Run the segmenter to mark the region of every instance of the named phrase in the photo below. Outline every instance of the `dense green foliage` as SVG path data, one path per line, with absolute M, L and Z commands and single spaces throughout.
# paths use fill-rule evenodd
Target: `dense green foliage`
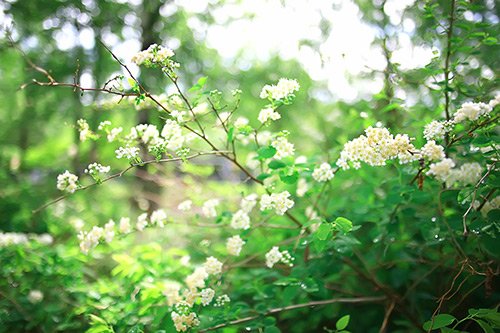
M 166 288 L 174 282 L 185 287 L 185 279 L 211 255 L 223 262 L 222 274 L 209 275 L 205 283 L 219 295 L 228 294 L 231 300 L 222 306 L 203 306 L 198 298 L 189 313 L 196 313 L 201 323 L 189 331 L 244 332 L 414 332 L 438 330 L 442 332 L 492 332 L 500 328 L 498 280 L 499 273 L 498 140 L 498 106 L 494 105 L 487 115 L 456 123 L 438 142 L 459 168 L 467 162 L 482 166 L 473 182 L 443 181 L 428 172 L 432 161 L 422 157 L 407 165 L 390 158 L 384 167 L 361 163 L 361 168 L 344 170 L 335 166 L 346 142 L 362 135 L 367 127 L 388 128 L 392 134 L 408 134 L 417 150 L 426 144 L 423 128 L 433 120 L 450 120 L 466 101 L 489 103 L 497 92 L 499 7 L 491 1 L 418 1 L 404 11 L 404 18 L 412 20 L 417 28 L 411 36 L 413 44 L 432 47 L 436 55 L 426 66 L 405 70 L 392 60 L 400 32 L 384 12 L 385 1 L 356 1 L 366 23 L 381 32 L 375 43 L 386 59 L 386 69 L 363 74 L 384 80 L 383 89 L 370 98 L 348 102 L 316 97 L 328 94 L 324 83 L 313 81 L 297 61 L 274 57 L 241 69 L 237 60 L 223 60 L 189 29 L 188 20 L 194 18 L 207 25 L 215 23 L 210 11 L 229 4 L 213 0 L 203 13 L 192 14 L 167 1 L 147 1 L 138 5 L 109 1 L 9 1 L 3 7 L 15 24 L 0 40 L 0 236 L 0 332 L 175 332 L 171 311 L 181 312 L 166 296 Z M 172 110 L 185 111 L 184 131 L 198 137 L 184 144 L 190 152 L 171 149 L 150 154 L 144 141 L 138 159 L 116 159 L 115 150 L 129 142 L 125 137 L 137 124 L 153 124 L 161 131 Z M 154 226 L 128 234 L 117 232 L 113 240 L 81 253 L 77 233 L 129 216 L 133 225 L 141 213 L 164 209 L 168 217 L 163 228 Z M 163 63 L 141 65 L 137 77 L 127 70 L 132 62 L 108 50 L 108 40 L 128 41 L 132 29 L 140 46 L 177 44 L 173 59 L 181 65 L 174 71 Z M 236 230 L 230 226 L 242 198 L 254 192 L 259 195 L 289 191 L 295 204 L 284 214 L 253 208 L 250 229 Z M 297 79 L 301 88 L 284 98 L 258 98 L 264 84 L 275 84 L 282 77 Z M 85 46 L 77 42 L 65 50 L 58 47 L 58 32 L 69 25 L 78 32 L 91 29 L 94 43 Z M 276 158 L 276 146 L 256 139 L 263 130 L 286 138 L 295 145 L 295 157 Z M 80 188 L 61 197 L 55 181 L 66 169 L 80 178 Z M 269 268 L 265 256 L 275 245 L 295 258 L 291 267 L 285 260 Z M 109 142 L 98 126 L 105 120 L 123 128 L 121 141 Z M 246 242 L 239 256 L 227 256 L 226 239 L 237 234 Z M 110 166 L 112 171 L 101 178 L 93 178 L 83 172 L 93 161 Z M 333 166 L 334 178 L 318 182 L 313 170 L 325 161 Z M 282 119 L 262 124 L 256 119 L 266 104 L 280 113 Z M 215 217 L 204 213 L 203 202 L 220 198 Z M 92 134 L 82 141 L 78 119 L 86 119 Z M 194 207 L 186 212 L 178 209 L 179 203 L 191 199 Z M 18 245 L 8 240 L 7 233 L 22 233 Z M 234 112 L 223 125 L 218 125 L 222 112 Z M 329 22 L 321 21 L 322 33 L 328 34 Z M 307 191 L 301 196 L 297 191 L 306 181 Z M 238 123 L 238 117 L 247 117 L 249 124 Z M 258 166 L 248 167 L 248 158 Z

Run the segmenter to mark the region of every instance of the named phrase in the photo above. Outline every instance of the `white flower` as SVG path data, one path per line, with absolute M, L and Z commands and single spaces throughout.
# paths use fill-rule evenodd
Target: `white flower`
M 500 94 L 496 95 L 494 99 L 491 99 L 488 104 L 493 110 L 499 103 L 500 105 Z
M 214 305 L 216 307 L 221 307 L 225 305 L 226 303 L 230 302 L 230 299 L 228 295 L 227 294 L 223 294 L 223 295 L 217 297 L 217 298 Z
M 262 90 L 260 94 L 260 98 L 264 99 L 268 99 L 268 98 L 276 100 L 284 99 L 290 96 L 293 92 L 298 91 L 300 87 L 299 83 L 295 80 L 292 80 L 283 78 L 279 80 L 277 85 L 265 85 Z
M 141 51 L 134 55 L 131 60 L 139 66 L 143 64 L 148 62 L 161 64 L 165 64 L 165 62 L 169 61 L 173 63 L 170 59 L 175 55 L 171 49 L 155 44 L 151 44 L 147 50 Z M 175 66 L 175 63 L 171 65 L 171 66 Z
M 257 139 L 260 145 L 268 145 L 271 143 L 272 137 L 272 133 L 268 131 L 259 131 L 257 135 Z
M 425 126 L 423 133 L 426 140 L 440 139 L 444 138 L 445 132 L 446 134 L 446 129 L 444 123 L 440 121 L 435 120 L 430 123 L 426 125 Z
M 164 286 L 163 292 L 162 292 L 165 297 L 167 298 L 167 302 L 168 306 L 172 306 L 177 303 L 181 300 L 179 293 L 181 287 L 179 283 L 175 282 L 166 282 Z
M 91 131 L 89 126 L 85 119 L 79 119 L 77 122 L 77 126 L 80 134 L 79 137 L 82 142 L 87 140 L 88 139 L 93 137 L 93 132 Z
M 218 203 L 220 203 L 218 199 L 210 199 L 205 202 L 202 207 L 202 213 L 205 217 L 210 218 L 212 218 L 217 216 L 217 212 L 215 208 L 220 204 Z
M 449 174 L 446 180 L 447 187 L 451 187 L 456 181 L 464 185 L 475 185 L 481 179 L 482 175 L 482 169 L 483 169 L 479 163 L 474 162 L 472 163 L 466 163 L 462 165 L 459 169 L 452 169 Z
M 202 289 L 200 293 L 202 305 L 207 306 L 213 299 L 215 295 L 215 291 L 213 289 L 209 288 L 204 288 L 206 289 Z
M 434 140 L 430 140 L 423 146 L 420 152 L 423 156 L 424 157 L 430 161 L 437 161 L 443 159 L 445 156 L 444 149 L 445 148 L 441 146 L 436 144 Z
M 128 138 L 133 139 L 141 140 L 144 144 L 155 144 L 157 141 L 159 137 L 159 132 L 155 125 L 149 124 L 140 124 L 136 126 L 131 128 L 131 132 Z
M 161 136 L 164 137 L 167 143 L 166 147 L 171 150 L 176 151 L 182 148 L 186 140 L 182 133 L 182 128 L 175 120 L 167 119 L 161 133 Z
M 177 206 L 178 210 L 183 211 L 187 211 L 191 210 L 192 206 L 192 201 L 190 200 L 186 200 L 182 202 Z
M 118 159 L 125 158 L 129 160 L 129 161 L 134 159 L 138 157 L 139 153 L 139 148 L 126 146 L 125 148 L 123 147 L 119 147 L 116 151 L 115 149 L 116 158 Z
M 200 322 L 199 320 L 194 312 L 190 312 L 189 314 L 178 314 L 178 313 L 174 311 L 171 313 L 171 317 L 177 332 L 184 332 L 193 327 L 199 326 Z
M 271 268 L 283 258 L 282 254 L 277 246 L 274 246 L 271 250 L 267 252 L 265 256 L 266 260 L 266 267 L 267 265 L 270 269 Z
M 108 173 L 110 170 L 110 166 L 102 166 L 101 164 L 97 163 L 91 163 L 93 164 L 89 164 L 87 168 L 84 171 L 84 173 L 91 175 L 96 175 L 99 173 Z
M 245 212 L 246 213 L 250 213 L 253 209 L 256 206 L 258 197 L 257 194 L 253 193 L 253 194 L 248 195 L 241 200 L 240 205 L 241 210 Z
M 67 170 L 62 174 L 58 175 L 57 180 L 57 188 L 62 191 L 66 191 L 72 193 L 73 193 L 77 190 L 78 186 L 78 177 Z
M 398 158 L 401 164 L 407 163 L 419 159 L 418 155 L 413 153 L 416 149 L 410 142 L 410 138 L 406 135 L 397 134 L 395 138 L 386 128 L 376 128 L 370 127 L 365 130 L 366 135 L 362 135 L 346 143 L 336 163 L 339 167 L 345 170 L 350 168 L 349 161 L 356 169 L 361 166 L 360 162 L 364 162 L 372 166 L 381 166 L 385 165 L 387 160 Z
M 244 242 L 238 234 L 227 239 L 226 246 L 226 248 L 229 254 L 235 256 L 239 256 L 243 246 L 245 244 L 245 240 Z
M 271 144 L 276 150 L 276 155 L 275 153 L 274 158 L 279 159 L 281 159 L 288 156 L 292 156 L 293 155 L 295 150 L 293 144 L 289 142 L 288 141 L 285 137 L 280 136 L 275 139 Z
M 167 219 L 167 215 L 165 211 L 163 209 L 160 209 L 153 211 L 150 218 L 152 224 L 155 224 L 160 227 L 163 228 L 165 223 Z
M 290 194 L 287 190 L 280 193 L 273 193 L 270 195 L 265 194 L 261 196 L 260 206 L 260 210 L 263 211 L 269 209 L 275 209 L 276 214 L 280 215 L 284 215 L 286 211 L 294 206 L 294 201 L 290 199 L 289 200 Z
M 111 126 L 111 122 L 107 120 L 105 121 L 100 122 L 98 126 L 98 130 L 105 130 L 109 127 Z
M 299 197 L 303 197 L 305 194 L 309 189 L 309 187 L 306 180 L 304 178 L 300 178 L 298 181 L 297 185 L 296 194 Z
M 80 248 L 83 253 L 87 254 L 89 251 L 97 246 L 101 238 L 103 237 L 104 233 L 104 229 L 100 227 L 96 226 L 94 226 L 89 233 L 82 231 L 78 234 L 78 238 L 80 241 Z
M 214 275 L 218 274 L 222 272 L 222 268 L 223 264 L 218 260 L 215 257 L 211 256 L 206 259 L 206 261 L 203 266 L 204 267 L 206 272 L 210 275 Z
M 250 219 L 248 215 L 245 211 L 241 210 L 238 210 L 237 212 L 233 214 L 231 221 L 231 227 L 235 229 L 241 229 L 245 230 L 250 228 Z
M 320 165 L 320 166 L 315 168 L 312 174 L 312 176 L 316 181 L 321 182 L 325 182 L 331 180 L 334 176 L 334 174 L 330 164 L 325 162 Z
M 244 117 L 239 117 L 235 120 L 234 125 L 237 129 L 238 128 L 244 127 L 249 124 L 249 122 L 248 118 Z
M 115 222 L 113 220 L 109 220 L 109 222 L 104 225 L 103 237 L 107 243 L 113 242 L 112 241 L 115 235 L 115 229 L 114 231 L 115 226 Z
M 126 217 L 122 217 L 119 222 L 119 232 L 123 234 L 127 234 L 131 232 L 130 218 Z
M 269 121 L 270 120 L 277 120 L 281 118 L 281 115 L 272 108 L 267 108 L 263 109 L 259 112 L 258 119 L 261 123 L 265 123 Z
M 28 295 L 28 299 L 31 303 L 35 304 L 40 302 L 43 300 L 44 296 L 44 294 L 39 290 L 30 290 L 29 294 Z
M 109 133 L 107 134 L 107 138 L 108 142 L 113 142 L 116 138 L 123 130 L 123 128 L 122 127 L 119 127 L 111 129 Z
M 436 163 L 431 164 L 426 174 L 435 176 L 438 180 L 440 180 L 444 182 L 446 181 L 452 169 L 455 165 L 454 161 L 452 159 L 446 158 Z
M 147 221 L 148 214 L 146 213 L 142 213 L 144 214 L 139 215 L 137 219 L 136 226 L 137 230 L 142 231 L 146 228 L 148 224 L 148 219 Z
M 288 251 L 280 251 L 278 246 L 274 246 L 271 250 L 267 252 L 265 256 L 266 260 L 266 266 L 270 268 L 272 268 L 276 263 L 281 262 L 287 265 L 292 266 L 293 266 L 292 262 L 294 259 L 289 253 Z
M 492 111 L 492 107 L 490 105 L 483 103 L 479 103 L 467 102 L 462 104 L 461 108 L 457 110 L 457 111 L 454 115 L 454 122 L 457 123 L 461 122 L 467 119 L 471 121 L 477 120 L 480 116 L 488 114 Z
M 205 286 L 205 281 L 208 277 L 208 274 L 204 267 L 197 267 L 193 273 L 186 277 L 185 282 L 186 284 L 190 289 L 195 288 L 204 288 Z

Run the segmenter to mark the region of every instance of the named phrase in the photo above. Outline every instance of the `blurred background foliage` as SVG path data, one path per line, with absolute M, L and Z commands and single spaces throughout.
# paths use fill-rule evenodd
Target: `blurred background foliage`
M 207 47 L 204 37 L 190 28 L 191 19 L 206 27 L 215 23 L 212 11 L 222 6 L 239 5 L 239 1 L 210 1 L 202 12 L 191 12 L 175 1 L 9 1 L 0 2 L 15 48 L 5 35 L 0 40 L 0 215 L 1 232 L 50 233 L 55 239 L 51 246 L 31 242 L 27 245 L 0 248 L 0 332 L 80 332 L 90 328 L 90 332 L 106 332 L 112 326 L 115 332 L 172 332 L 172 325 L 162 292 L 161 279 L 177 280 L 190 272 L 178 259 L 189 254 L 193 262 L 201 261 L 209 252 L 202 240 L 209 240 L 216 251 L 224 251 L 219 240 L 229 235 L 221 229 L 194 229 L 181 225 L 131 236 L 96 249 L 89 257 L 80 254 L 74 226 L 82 219 L 87 227 L 159 207 L 172 208 L 189 196 L 198 204 L 213 196 L 232 197 L 247 190 L 238 171 L 216 158 L 207 158 L 185 169 L 170 165 L 144 167 L 112 182 L 83 191 L 35 215 L 33 210 L 59 195 L 54 183 L 57 175 L 67 169 L 78 173 L 95 159 L 120 171 L 125 164 L 114 159 L 114 147 L 93 141 L 80 142 L 75 124 L 82 117 L 94 128 L 105 119 L 124 127 L 147 122 L 159 125 L 162 120 L 155 108 L 136 111 L 133 105 L 125 102 L 104 108 L 98 106 L 105 96 L 92 92 L 81 93 L 70 88 L 51 88 L 28 84 L 34 79 L 45 82 L 47 77 L 31 68 L 29 61 L 45 69 L 59 81 L 99 87 L 122 71 L 101 43 L 112 46 L 133 41 L 143 49 L 155 42 L 175 49 L 182 87 L 190 88 L 200 76 L 208 76 L 207 89 L 220 89 L 229 100 L 231 88 L 242 89 L 241 105 L 237 112 L 257 126 L 256 117 L 263 104 L 257 97 L 262 86 L 283 77 L 296 78 L 302 86 L 296 100 L 272 130 L 289 130 L 300 155 L 312 157 L 310 161 L 335 161 L 344 143 L 379 122 L 396 133 L 407 133 L 423 144 L 422 126 L 445 115 L 444 90 L 449 92 L 451 111 L 467 100 L 489 101 L 499 84 L 495 72 L 499 65 L 498 28 L 499 6 L 492 1 L 457 1 L 449 69 L 453 76 L 451 83 L 443 77 L 448 39 L 444 28 L 449 25 L 450 1 L 417 1 L 406 7 L 402 15 L 416 26 L 410 43 L 433 48 L 435 55 L 427 65 L 406 70 L 393 60 L 392 53 L 400 47 L 400 28 L 385 12 L 386 1 L 356 0 L 361 20 L 378 32 L 372 47 L 380 49 L 386 64 L 382 70 L 365 71 L 362 76 L 369 80 L 382 79 L 382 89 L 368 98 L 345 101 L 330 92 L 325 82 L 313 80 L 299 61 L 271 54 L 266 61 L 257 59 L 242 66 L 238 59 L 221 58 L 217 50 Z M 370 304 L 306 308 L 256 320 L 243 326 L 253 330 L 279 328 L 283 332 L 323 332 L 324 327 L 334 330 L 336 320 L 347 313 L 352 317 L 348 329 L 354 332 L 378 332 L 388 306 L 397 306 L 385 330 L 392 332 L 416 332 L 436 308 L 436 299 L 445 293 L 457 272 L 461 287 L 441 311 L 463 318 L 470 308 L 498 307 L 498 211 L 485 219 L 477 212 L 471 214 L 473 234 L 461 237 L 462 215 L 468 206 L 456 202 L 461 190 L 443 191 L 437 181 L 425 180 L 423 192 L 409 182 L 418 169 L 393 165 L 382 168 L 365 168 L 338 173 L 319 206 L 323 217 L 347 216 L 358 227 L 353 238 L 343 238 L 325 245 L 311 261 L 300 264 L 285 277 L 265 269 L 234 269 L 226 278 L 232 283 L 230 296 L 239 302 L 224 313 L 208 310 L 201 318 L 216 324 L 232 315 L 336 296 L 383 294 L 393 297 L 385 306 Z M 251 236 L 266 242 L 249 243 L 244 255 L 263 252 L 284 236 L 258 230 Z M 141 70 L 139 79 L 155 94 L 170 92 L 163 78 L 153 70 Z M 33 304 L 27 296 L 32 288 L 43 291 L 43 303 Z M 324 18 L 318 21 L 324 40 L 330 35 L 330 22 Z M 321 40 L 302 40 L 302 44 L 320 53 Z M 456 241 L 471 260 L 465 264 L 457 258 Z M 61 43 L 63 29 L 72 31 L 77 38 Z M 308 201 L 293 208 L 304 216 Z M 480 327 L 473 323 L 461 329 L 476 332 Z M 498 176 L 493 174 L 490 186 L 498 187 Z M 236 332 L 244 329 L 231 326 L 223 332 Z M 320 187 L 310 193 L 310 201 L 320 191 Z M 467 273 L 468 265 L 481 274 Z M 473 160 L 484 161 L 480 155 L 471 155 Z

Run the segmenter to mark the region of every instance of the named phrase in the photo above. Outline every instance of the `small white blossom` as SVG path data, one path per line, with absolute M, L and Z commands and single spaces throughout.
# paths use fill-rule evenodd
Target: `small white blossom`
M 153 211 L 150 218 L 152 224 L 154 224 L 160 227 L 161 228 L 163 228 L 167 219 L 167 215 L 165 211 L 163 209 L 160 209 Z
M 127 234 L 131 232 L 131 229 L 130 218 L 126 217 L 122 217 L 119 222 L 119 232 L 123 234 Z
M 102 173 L 104 174 L 109 172 L 110 170 L 110 166 L 104 166 L 98 163 L 91 163 L 93 164 L 89 164 L 87 168 L 84 171 L 84 173 L 94 176 L 100 173 Z
M 330 164 L 325 162 L 320 165 L 320 166 L 315 168 L 312 174 L 312 176 L 316 181 L 321 182 L 325 182 L 331 180 L 334 176 L 333 170 L 330 165 Z
M 288 251 L 280 251 L 278 246 L 274 246 L 271 250 L 267 252 L 265 256 L 266 260 L 266 266 L 270 268 L 272 268 L 276 263 L 281 262 L 287 265 L 292 266 L 293 266 L 292 262 L 294 259 L 289 253 Z
M 174 311 L 171 313 L 171 317 L 177 332 L 184 332 L 193 327 L 199 326 L 200 322 L 199 320 L 194 312 L 190 312 L 189 314 L 178 314 L 178 313 Z
M 205 286 L 205 281 L 208 277 L 208 274 L 204 267 L 197 267 L 193 273 L 186 277 L 185 282 L 186 284 L 190 289 L 195 288 L 204 288 Z
M 441 146 L 436 144 L 434 140 L 430 140 L 423 146 L 420 152 L 423 156 L 424 157 L 430 161 L 438 161 L 444 158 L 445 156 L 444 149 L 445 148 Z
M 446 129 L 444 123 L 440 121 L 435 120 L 430 123 L 426 125 L 423 132 L 425 140 L 443 139 L 446 132 Z
M 62 191 L 66 191 L 70 193 L 74 193 L 77 190 L 78 186 L 78 177 L 67 170 L 62 174 L 58 175 L 57 180 L 57 188 Z
M 246 213 L 250 213 L 253 209 L 256 206 L 258 197 L 257 194 L 253 193 L 253 194 L 248 195 L 241 200 L 240 205 L 241 210 L 245 212 Z
M 455 164 L 453 160 L 448 158 L 446 158 L 436 163 L 431 164 L 426 174 L 435 176 L 438 180 L 445 182 L 450 174 L 451 171 Z
M 183 211 L 187 211 L 191 210 L 192 206 L 192 201 L 190 200 L 186 200 L 182 202 L 177 206 L 178 210 Z
M 262 90 L 260 94 L 260 98 L 265 99 L 269 98 L 275 100 L 279 100 L 284 99 L 288 97 L 296 91 L 298 91 L 300 87 L 299 83 L 295 80 L 292 80 L 283 78 L 279 80 L 277 85 L 265 85 Z
M 216 217 L 217 215 L 216 207 L 219 205 L 220 201 L 217 199 L 210 199 L 205 202 L 202 207 L 202 213 L 205 217 L 210 218 Z
M 200 293 L 201 298 L 201 302 L 203 306 L 206 306 L 211 303 L 215 295 L 215 291 L 213 289 L 209 288 L 204 288 L 206 289 L 202 289 Z
M 492 111 L 492 107 L 490 105 L 483 103 L 479 103 L 467 102 L 462 104 L 461 108 L 458 109 L 454 115 L 454 122 L 457 123 L 461 122 L 467 119 L 471 121 L 477 120 L 481 116 L 488 114 Z
M 265 123 L 269 121 L 269 120 L 273 120 L 273 121 L 277 120 L 281 118 L 281 115 L 276 111 L 272 108 L 266 108 L 264 109 L 263 109 L 259 112 L 258 119 L 261 123 Z
M 227 239 L 226 246 L 226 248 L 229 254 L 235 256 L 239 256 L 243 246 L 245 244 L 245 240 L 244 242 L 239 235 L 237 235 L 231 237 Z
M 106 242 L 108 243 L 112 242 L 113 239 L 115 235 L 115 223 L 113 220 L 109 220 L 109 222 L 104 225 L 104 229 L 103 236 Z
M 241 229 L 245 230 L 250 228 L 250 219 L 248 215 L 245 211 L 241 210 L 239 210 L 233 214 L 231 221 L 231 227 L 235 229 Z
M 108 142 L 112 142 L 115 141 L 116 137 L 123 131 L 123 128 L 122 127 L 118 127 L 110 130 L 110 131 L 107 135 L 107 140 Z
M 214 306 L 217 307 L 221 307 L 225 305 L 225 304 L 230 302 L 230 299 L 228 295 L 227 294 L 223 294 L 223 295 L 217 297 Z
M 44 294 L 39 290 L 30 290 L 29 294 L 28 295 L 28 299 L 31 303 L 35 304 L 40 302 L 43 300 L 44 296 Z
M 304 178 L 300 178 L 297 183 L 296 195 L 299 197 L 303 197 L 305 194 L 309 189 L 309 187 L 306 180 Z
M 221 262 L 214 257 L 213 258 L 212 256 L 207 258 L 205 263 L 204 264 L 205 271 L 210 275 L 214 275 L 218 274 L 222 272 L 222 266 L 223 266 L 222 262 Z
M 148 214 L 146 213 L 142 213 L 144 214 L 139 215 L 137 219 L 136 226 L 137 230 L 142 231 L 147 227 L 148 223 L 147 217 L 148 219 Z
M 276 214 L 280 215 L 284 215 L 286 211 L 294 206 L 294 201 L 290 199 L 289 200 L 290 194 L 287 190 L 280 193 L 273 193 L 270 195 L 265 194 L 261 196 L 260 206 L 260 210 L 263 211 L 269 209 L 275 209 Z
M 131 147 L 127 146 L 128 147 L 120 147 L 116 150 L 115 151 L 117 160 L 118 159 L 125 158 L 129 160 L 130 161 L 136 159 L 139 155 L 139 148 L 135 147 Z
M 288 141 L 285 137 L 280 136 L 275 139 L 271 144 L 276 150 L 276 155 L 275 153 L 274 158 L 279 159 L 281 159 L 288 156 L 292 156 L 294 153 L 295 149 L 293 144 Z

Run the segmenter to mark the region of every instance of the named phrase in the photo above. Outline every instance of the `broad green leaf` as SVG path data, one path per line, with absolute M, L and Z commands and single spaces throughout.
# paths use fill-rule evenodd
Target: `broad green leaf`
M 457 319 L 453 316 L 448 314 L 439 314 L 433 318 L 433 320 L 428 321 L 424 323 L 423 328 L 427 331 L 433 329 L 437 329 L 448 326 L 449 325 L 455 321 Z
M 259 157 L 263 159 L 271 158 L 272 157 L 276 154 L 276 150 L 275 148 L 271 146 L 266 146 L 268 147 L 263 147 L 259 148 L 257 152 Z
M 352 230 L 353 226 L 351 221 L 343 217 L 338 217 L 335 221 L 335 226 L 337 229 L 345 234 L 350 232 Z
M 342 330 L 346 328 L 350 320 L 350 315 L 346 315 L 342 317 L 336 322 L 336 329 L 338 330 Z

